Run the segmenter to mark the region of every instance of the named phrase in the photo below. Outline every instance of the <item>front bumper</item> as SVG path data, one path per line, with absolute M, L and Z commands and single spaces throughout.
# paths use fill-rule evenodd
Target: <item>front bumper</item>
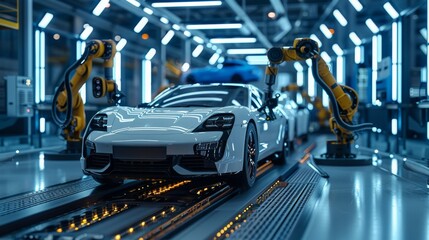
M 102 175 L 109 175 L 110 177 L 129 178 L 165 177 L 215 175 L 228 173 L 232 173 L 241 171 L 242 165 L 242 160 L 238 161 L 241 157 L 233 150 L 237 148 L 230 139 L 226 138 L 223 132 L 204 132 L 158 135 L 118 134 L 114 134 L 103 132 L 92 132 L 86 140 L 93 143 L 94 149 L 87 149 L 89 144 L 84 144 L 84 150 L 86 153 L 81 159 L 82 169 L 89 174 Z M 224 139 L 223 156 L 219 159 L 213 159 L 213 157 L 201 151 L 201 143 L 212 143 L 203 145 L 213 147 L 213 143 L 219 143 L 215 146 L 220 147 L 223 138 Z M 122 149 L 127 151 L 119 151 L 116 149 Z M 152 153 L 146 154 L 145 150 Z

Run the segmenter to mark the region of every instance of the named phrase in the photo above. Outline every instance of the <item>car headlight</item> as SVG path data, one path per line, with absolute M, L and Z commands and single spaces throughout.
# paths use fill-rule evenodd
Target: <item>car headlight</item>
M 107 131 L 107 118 L 108 120 L 107 114 L 98 114 L 94 116 L 90 124 L 90 127 L 92 131 Z
M 235 118 L 233 114 L 219 114 L 210 117 L 194 131 L 200 132 L 198 131 L 221 131 L 228 130 L 232 129 L 234 122 Z

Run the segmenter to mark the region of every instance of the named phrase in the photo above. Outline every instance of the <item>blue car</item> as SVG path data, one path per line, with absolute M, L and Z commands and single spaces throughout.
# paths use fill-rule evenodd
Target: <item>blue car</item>
M 246 61 L 240 60 L 225 60 L 221 68 L 210 66 L 202 68 L 191 69 L 191 70 L 183 74 L 181 80 L 181 84 L 206 83 L 247 83 L 253 81 L 257 81 L 262 78 L 262 70 L 255 66 L 249 65 Z

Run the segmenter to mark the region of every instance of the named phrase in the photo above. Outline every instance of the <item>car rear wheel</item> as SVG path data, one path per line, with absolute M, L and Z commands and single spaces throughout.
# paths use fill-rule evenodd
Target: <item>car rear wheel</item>
M 251 188 L 254 184 L 256 179 L 257 164 L 258 154 L 259 149 L 258 148 L 258 141 L 256 129 L 254 125 L 250 123 L 247 128 L 244 146 L 245 146 L 243 164 L 243 168 L 241 172 L 235 176 L 234 183 L 242 189 L 247 189 Z
M 109 177 L 95 176 L 94 175 L 92 176 L 94 180 L 103 185 L 115 186 L 120 185 L 123 183 L 123 180 L 117 179 L 107 178 Z

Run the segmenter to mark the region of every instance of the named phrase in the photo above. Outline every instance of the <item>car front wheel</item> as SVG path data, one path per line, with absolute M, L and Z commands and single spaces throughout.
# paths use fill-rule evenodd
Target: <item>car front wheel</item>
M 242 189 L 247 189 L 251 188 L 254 184 L 256 179 L 257 164 L 258 154 L 259 149 L 258 148 L 258 141 L 256 129 L 254 125 L 250 123 L 247 128 L 244 146 L 245 146 L 244 153 L 243 164 L 243 168 L 241 172 L 235 176 L 235 185 L 239 186 Z

